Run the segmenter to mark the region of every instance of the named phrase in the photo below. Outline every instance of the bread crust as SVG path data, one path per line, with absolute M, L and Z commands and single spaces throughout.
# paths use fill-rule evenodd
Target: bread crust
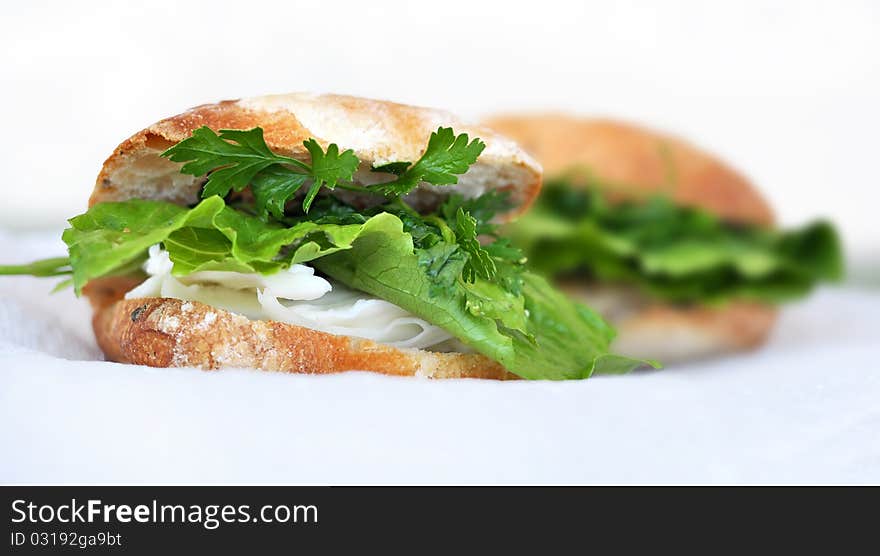
M 775 221 L 771 207 L 744 176 L 712 155 L 674 136 L 621 121 L 585 118 L 559 114 L 498 115 L 485 121 L 487 125 L 515 140 L 541 163 L 548 179 L 570 174 L 574 185 L 587 185 L 588 179 L 577 179 L 578 172 L 587 171 L 599 185 L 614 188 L 609 192 L 613 197 L 630 198 L 659 193 L 667 194 L 678 203 L 705 209 L 731 222 L 764 225 L 770 225 Z
M 614 326 L 618 333 L 612 345 L 612 351 L 631 357 L 653 359 L 669 364 L 754 349 L 765 343 L 777 319 L 778 309 L 769 305 L 744 301 L 732 301 L 718 307 L 699 304 L 675 305 L 650 299 L 632 287 L 601 284 L 574 284 L 568 281 L 563 287 L 572 296 L 595 308 Z
M 401 376 L 417 376 L 431 378 L 517 379 L 494 361 L 480 354 L 440 353 L 414 349 L 399 349 L 368 340 L 334 335 L 285 323 L 270 321 L 252 321 L 243 316 L 197 302 L 166 298 L 121 299 L 97 306 L 93 320 L 94 331 L 99 345 L 109 360 L 158 367 L 194 367 L 210 370 L 225 368 L 249 368 L 296 373 L 321 374 L 358 370 Z
M 355 180 L 378 180 L 380 176 L 368 170 L 372 165 L 396 161 L 415 161 L 422 153 L 431 133 L 441 126 L 451 126 L 457 132 L 482 139 L 487 145 L 479 159 L 459 181 L 457 185 L 443 188 L 474 195 L 492 189 L 509 191 L 514 207 L 509 217 L 526 210 L 539 192 L 541 184 L 541 168 L 535 160 L 511 141 L 484 127 L 471 125 L 446 112 L 432 109 L 341 95 L 296 93 L 251 98 L 202 105 L 154 124 L 123 141 L 105 162 L 98 176 L 89 204 L 133 198 L 164 200 L 181 204 L 196 203 L 204 178 L 179 174 L 180 164 L 159 157 L 160 153 L 172 145 L 190 136 L 193 130 L 206 125 L 213 130 L 263 128 L 265 141 L 273 151 L 302 160 L 309 160 L 303 141 L 313 136 L 324 147 L 331 142 L 338 144 L 340 150 L 353 149 L 363 164 Z M 415 195 L 436 195 L 434 186 L 423 184 Z
M 93 327 L 98 344 L 110 361 L 160 367 L 195 367 L 210 370 L 232 367 L 244 367 L 272 371 L 318 374 L 360 370 L 392 375 L 434 378 L 479 378 L 504 380 L 519 379 L 496 362 L 480 354 L 440 353 L 416 349 L 400 349 L 363 339 L 335 335 L 276 321 L 252 321 L 243 316 L 197 302 L 166 298 L 124 299 L 124 294 L 140 282 L 140 277 L 116 276 L 91 280 L 83 290 L 93 307 Z
M 683 307 L 657 304 L 617 324 L 618 335 L 611 348 L 617 352 L 634 357 L 657 359 L 667 364 L 694 360 L 754 349 L 765 343 L 776 321 L 778 311 L 771 306 L 742 302 L 732 302 L 724 307 L 710 307 L 698 305 Z

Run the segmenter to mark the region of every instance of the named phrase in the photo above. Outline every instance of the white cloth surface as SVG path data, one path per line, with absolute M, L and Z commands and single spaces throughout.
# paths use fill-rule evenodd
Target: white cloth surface
M 87 303 L 66 291 L 49 296 L 54 280 L 0 276 L 0 483 L 469 483 L 880 483 L 880 347 L 880 295 L 863 290 L 822 290 L 807 301 L 787 308 L 769 344 L 757 352 L 710 362 L 576 382 L 433 381 L 351 373 L 329 376 L 306 376 L 239 370 L 156 369 L 103 362 L 93 339 Z M 0 232 L 2 262 L 14 263 L 65 252 L 56 235 L 14 235 Z

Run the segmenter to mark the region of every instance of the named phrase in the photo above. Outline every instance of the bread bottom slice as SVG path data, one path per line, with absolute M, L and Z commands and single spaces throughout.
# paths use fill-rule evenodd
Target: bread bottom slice
M 157 367 L 244 368 L 300 373 L 319 374 L 360 370 L 392 375 L 437 378 L 479 378 L 505 380 L 519 378 L 482 354 L 444 353 L 415 349 L 401 349 L 363 339 L 335 335 L 276 321 L 258 321 L 201 303 L 168 298 L 123 299 L 124 294 L 142 280 L 131 276 L 93 280 L 84 289 L 94 308 L 93 328 L 99 345 L 109 360 Z M 631 288 L 568 282 L 561 285 L 569 294 L 587 303 L 612 323 L 619 332 L 612 346 L 614 352 L 633 357 L 655 359 L 667 365 L 756 348 L 765 342 L 776 320 L 776 307 L 755 303 L 735 302 L 719 307 L 697 305 L 679 306 L 652 301 Z
M 297 373 L 319 374 L 358 370 L 394 375 L 445 378 L 517 379 L 494 360 L 479 354 L 443 353 L 414 349 L 401 349 L 363 339 L 335 335 L 276 321 L 258 321 L 201 303 L 168 298 L 151 298 L 108 300 L 93 288 L 91 296 L 95 310 L 93 325 L 98 344 L 109 360 L 158 367 L 196 367 L 204 369 L 246 368 Z
M 654 359 L 666 364 L 697 360 L 756 348 L 765 343 L 776 321 L 778 312 L 775 306 L 736 300 L 720 306 L 695 305 L 673 305 L 652 300 L 632 288 L 612 285 L 578 284 L 568 282 L 561 285 L 569 294 L 597 310 L 616 328 L 618 334 L 612 345 L 612 351 L 632 357 Z

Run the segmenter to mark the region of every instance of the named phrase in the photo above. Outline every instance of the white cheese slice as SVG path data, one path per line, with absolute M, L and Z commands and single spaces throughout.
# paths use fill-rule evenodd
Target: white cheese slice
M 254 320 L 274 320 L 338 335 L 360 337 L 396 347 L 426 349 L 437 346 L 447 349 L 460 346 L 447 331 L 413 315 L 395 304 L 348 288 L 315 275 L 313 268 L 303 264 L 293 265 L 288 269 L 271 275 L 222 271 L 205 271 L 193 273 L 181 278 L 171 275 L 173 264 L 166 251 L 156 244 L 149 251 L 149 256 L 143 267 L 149 276 L 144 282 L 127 293 L 126 299 L 145 297 L 164 297 L 195 301 L 243 315 Z

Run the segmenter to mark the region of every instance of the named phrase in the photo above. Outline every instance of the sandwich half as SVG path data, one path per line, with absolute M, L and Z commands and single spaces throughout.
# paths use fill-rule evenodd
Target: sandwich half
M 452 377 L 562 379 L 628 371 L 643 362 L 609 353 L 613 331 L 594 311 L 572 302 L 524 266 L 524 255 L 500 234 L 498 224 L 525 211 L 540 191 L 541 167 L 514 143 L 485 128 L 471 126 L 442 111 L 337 95 L 288 94 L 206 104 L 152 125 L 124 141 L 103 164 L 86 212 L 73 218 L 63 236 L 70 257 L 0 269 L 4 274 L 69 275 L 68 283 L 89 297 L 94 309 L 93 327 L 99 344 L 109 360 L 154 366 L 243 367 L 292 372 L 325 373 L 352 370 L 443 378 Z
M 656 358 L 666 363 L 700 358 L 753 348 L 763 343 L 772 329 L 780 303 L 803 296 L 819 281 L 840 279 L 843 265 L 839 241 L 832 226 L 818 221 L 796 230 L 782 231 L 775 228 L 772 208 L 745 177 L 713 156 L 678 138 L 622 122 L 558 115 L 512 115 L 490 118 L 485 124 L 515 140 L 544 166 L 546 184 L 532 211 L 507 231 L 528 256 L 531 268 L 553 279 L 559 286 L 602 313 L 619 331 L 613 347 L 627 356 Z

